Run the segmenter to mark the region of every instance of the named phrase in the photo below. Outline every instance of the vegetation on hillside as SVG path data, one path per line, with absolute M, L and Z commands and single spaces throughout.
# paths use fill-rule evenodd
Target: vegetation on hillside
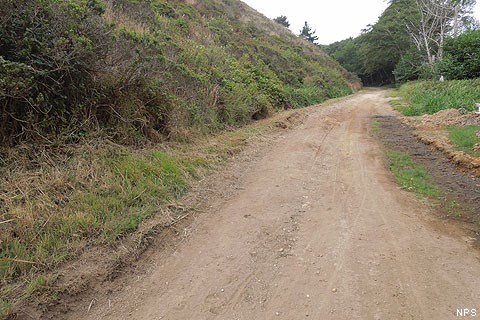
M 289 28 L 290 26 L 290 24 L 287 17 L 283 15 L 282 15 L 273 19 L 273 21 L 279 24 L 285 26 L 283 27 Z
M 114 140 L 123 144 L 136 144 L 140 141 L 151 140 L 155 141 L 185 136 L 192 130 L 210 132 L 264 117 L 274 110 L 304 105 L 306 101 L 316 103 L 329 98 L 350 93 L 357 84 L 356 80 L 323 52 L 299 39 L 285 29 L 257 14 L 239 1 L 192 1 L 75 0 L 66 2 L 51 0 L 6 0 L 0 9 L 0 101 L 1 109 L 0 144 L 14 145 L 24 141 L 58 142 L 75 141 L 98 129 L 102 129 Z

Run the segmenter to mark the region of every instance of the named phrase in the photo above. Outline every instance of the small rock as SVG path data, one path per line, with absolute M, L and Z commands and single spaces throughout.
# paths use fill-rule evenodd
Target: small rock
M 280 248 L 279 251 L 280 252 L 284 252 L 284 248 Z
M 275 313 L 277 317 L 278 316 L 281 314 L 278 312 Z
M 336 293 L 338 291 L 337 288 L 333 288 L 332 291 L 334 293 Z

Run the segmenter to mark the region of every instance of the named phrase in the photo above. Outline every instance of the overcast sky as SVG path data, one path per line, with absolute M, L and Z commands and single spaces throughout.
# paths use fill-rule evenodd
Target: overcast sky
M 362 29 L 368 25 L 376 22 L 378 18 L 388 5 L 387 1 L 383 0 L 336 0 L 330 1 L 318 0 L 241 0 L 249 5 L 269 18 L 274 18 L 281 15 L 286 15 L 291 24 L 290 28 L 294 33 L 298 34 L 305 21 L 308 21 L 312 28 L 317 30 L 316 34 L 319 38 L 318 42 L 322 44 L 330 44 L 330 43 L 359 35 Z M 475 16 L 480 20 L 480 1 L 478 1 L 475 12 Z

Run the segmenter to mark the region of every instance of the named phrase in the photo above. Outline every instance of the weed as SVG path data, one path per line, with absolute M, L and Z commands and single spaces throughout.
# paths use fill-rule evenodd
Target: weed
M 450 141 L 455 145 L 457 149 L 471 155 L 475 156 L 480 157 L 480 152 L 476 151 L 473 149 L 475 145 L 480 143 L 480 138 L 476 136 L 476 133 L 480 131 L 480 126 L 471 125 L 469 126 L 452 126 L 448 128 L 449 136 Z
M 379 134 L 381 131 L 381 126 L 380 122 L 374 119 L 373 119 L 371 123 L 372 130 L 375 134 Z
M 388 150 L 386 153 L 390 168 L 398 183 L 405 189 L 415 193 L 420 196 L 434 197 L 438 197 L 442 194 L 439 188 L 432 184 L 432 179 L 431 177 L 422 166 L 414 162 L 409 155 L 403 152 L 395 150 Z
M 142 150 L 104 145 L 100 148 L 80 147 L 65 162 L 60 155 L 57 163 L 51 159 L 41 162 L 42 175 L 32 180 L 33 173 L 27 170 L 2 171 L 10 184 L 4 184 L 10 190 L 19 190 L 14 186 L 23 185 L 20 193 L 0 194 L 0 200 L 6 204 L 5 208 L 0 207 L 1 221 L 11 221 L 2 225 L 0 236 L 0 298 L 6 300 L 11 294 L 5 290 L 16 279 L 29 279 L 25 292 L 26 297 L 39 291 L 53 280 L 36 274 L 55 267 L 74 256 L 88 244 L 114 244 L 116 240 L 137 229 L 140 223 L 161 212 L 160 208 L 173 202 L 184 194 L 195 179 L 200 179 L 208 172 L 240 151 L 250 138 L 269 129 L 270 124 L 246 127 L 214 136 L 200 137 L 188 143 L 178 143 L 168 149 L 155 147 Z
M 25 293 L 27 297 L 41 290 L 47 286 L 48 286 L 49 282 L 48 278 L 42 275 L 40 275 L 32 278 L 27 285 L 25 289 Z
M 448 201 L 446 208 L 449 215 L 453 215 L 452 214 L 459 218 L 462 216 L 462 205 L 459 203 L 455 201 L 450 201 L 449 203 Z
M 0 299 L 0 319 L 6 318 L 9 314 L 12 306 L 10 302 L 6 301 L 7 300 Z

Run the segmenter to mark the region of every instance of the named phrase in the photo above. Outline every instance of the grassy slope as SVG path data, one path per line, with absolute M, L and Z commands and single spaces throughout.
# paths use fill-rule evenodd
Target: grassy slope
M 264 117 L 273 111 L 290 107 L 301 107 L 351 93 L 360 83 L 317 47 L 298 38 L 286 29 L 257 13 L 238 0 L 173 1 L 153 0 L 76 0 L 65 2 L 50 0 L 21 1 L 7 0 L 6 6 L 0 8 L 0 24 L 5 30 L 0 29 L 0 47 L 5 52 L 0 60 L 0 101 L 10 106 L 3 111 L 4 123 L 0 130 L 6 143 L 13 144 L 43 138 L 63 142 L 88 135 L 100 125 L 117 143 L 137 145 L 139 141 L 183 138 L 194 132 L 210 132 Z
M 297 38 L 286 29 L 272 22 L 240 2 L 231 0 L 181 1 L 82 1 L 61 2 L 50 0 L 9 2 L 0 9 L 10 14 L 0 15 L 0 25 L 23 40 L 0 44 L 6 51 L 0 62 L 5 68 L 0 68 L 0 104 L 13 107 L 2 118 L 0 156 L 0 313 L 6 313 L 18 297 L 29 297 L 54 280 L 47 273 L 89 245 L 110 245 L 135 228 L 144 220 L 159 213 L 159 207 L 170 203 L 187 191 L 190 184 L 242 147 L 247 138 L 265 129 L 249 127 L 214 138 L 215 143 L 198 143 L 199 135 L 217 133 L 223 129 L 241 125 L 287 107 L 301 107 L 350 93 L 359 86 L 358 82 L 318 48 Z M 76 61 L 70 67 L 87 66 L 88 72 L 78 74 L 78 82 L 57 87 L 49 82 L 54 74 L 60 84 L 73 69 L 65 69 L 66 74 L 49 73 L 48 64 L 64 66 L 66 55 Z M 32 45 L 26 45 L 34 33 L 36 45 L 46 47 L 41 63 L 32 58 Z M 33 22 L 32 33 L 23 33 L 21 25 Z M 77 31 L 82 37 L 73 36 L 62 23 Z M 48 112 L 38 112 L 39 108 L 49 105 Z M 45 89 L 40 95 L 38 90 L 43 84 Z
M 398 107 L 399 111 L 408 116 L 415 116 L 425 114 L 432 114 L 445 109 L 454 108 L 463 108 L 472 112 L 475 108 L 475 103 L 480 102 L 480 79 L 474 79 L 472 80 L 456 80 L 440 82 L 441 81 L 418 81 L 405 84 L 400 87 L 399 94 L 406 100 L 407 106 L 402 106 Z

